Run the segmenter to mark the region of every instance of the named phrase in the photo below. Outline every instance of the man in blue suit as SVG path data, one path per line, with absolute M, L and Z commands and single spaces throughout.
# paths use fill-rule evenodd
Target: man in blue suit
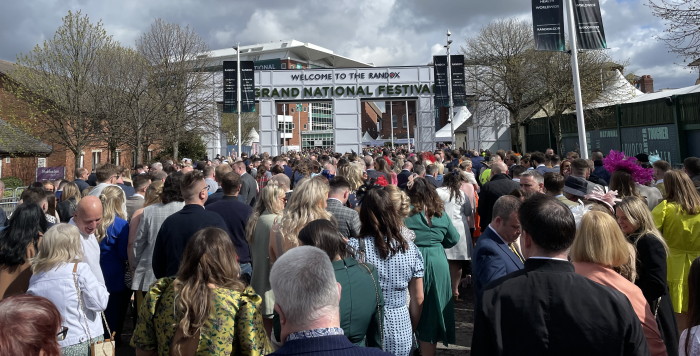
M 505 195 L 497 199 L 493 208 L 493 218 L 491 222 L 479 238 L 474 251 L 472 280 L 474 284 L 477 306 L 480 302 L 482 293 L 487 284 L 508 274 L 524 268 L 522 255 L 514 243 L 520 235 L 520 223 L 518 217 L 518 213 L 521 203 L 519 199 L 513 196 Z

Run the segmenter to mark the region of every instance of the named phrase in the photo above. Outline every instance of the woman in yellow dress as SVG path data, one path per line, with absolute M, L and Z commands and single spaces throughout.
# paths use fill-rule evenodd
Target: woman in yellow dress
M 686 328 L 688 301 L 688 290 L 687 279 L 690 266 L 693 260 L 700 256 L 700 197 L 688 175 L 680 170 L 671 170 L 665 174 L 664 179 L 666 190 L 665 199 L 652 210 L 655 224 L 665 239 L 669 248 L 669 253 L 667 261 L 668 273 L 667 271 L 669 289 L 679 331 Z
M 207 228 L 199 231 L 191 238 L 185 250 L 181 266 L 175 278 L 168 277 L 157 280 L 145 297 L 131 343 L 137 350 L 137 355 L 266 355 L 272 351 L 262 323 L 260 308 L 262 300 L 251 287 L 246 287 L 239 277 L 240 269 L 233 244 L 225 231 L 217 228 Z

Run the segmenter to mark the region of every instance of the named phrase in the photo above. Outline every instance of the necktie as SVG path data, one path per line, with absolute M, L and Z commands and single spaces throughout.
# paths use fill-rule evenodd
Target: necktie
M 517 250 L 517 249 L 513 243 L 509 243 L 508 245 L 509 247 L 518 258 L 524 263 L 524 259 L 521 255 Z

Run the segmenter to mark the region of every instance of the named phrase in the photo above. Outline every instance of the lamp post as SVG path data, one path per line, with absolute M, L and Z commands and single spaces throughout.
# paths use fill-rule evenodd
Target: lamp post
M 237 70 L 236 74 L 237 88 L 237 111 L 238 115 L 237 130 L 237 141 L 238 145 L 237 154 L 237 158 L 241 158 L 242 146 L 241 123 L 241 112 L 242 108 L 241 101 L 241 81 L 240 58 L 240 43 L 236 43 L 237 59 Z
M 448 88 L 448 120 L 450 121 L 451 129 L 451 139 L 452 149 L 454 149 L 456 145 L 455 134 L 454 122 L 453 117 L 453 103 L 452 92 L 451 69 L 450 46 L 453 41 L 450 39 L 451 33 L 448 28 L 446 35 L 447 39 L 447 43 L 444 47 L 446 48 L 447 66 L 447 79 L 446 77 Z

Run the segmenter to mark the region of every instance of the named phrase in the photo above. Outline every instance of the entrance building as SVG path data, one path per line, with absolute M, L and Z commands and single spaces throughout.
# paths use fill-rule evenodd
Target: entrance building
M 301 130 L 302 123 L 296 110 L 304 111 L 306 131 L 301 134 L 301 149 L 316 147 L 332 148 L 335 152 L 362 152 L 362 101 L 415 100 L 416 126 L 410 136 L 415 137 L 416 150 L 433 150 L 435 138 L 435 111 L 433 101 L 433 66 L 415 66 L 413 67 L 389 67 L 289 70 L 256 70 L 255 75 L 256 97 L 259 109 L 260 131 L 260 149 L 275 156 L 284 151 L 284 141 L 291 127 L 298 124 Z M 298 106 L 299 102 L 306 103 Z

